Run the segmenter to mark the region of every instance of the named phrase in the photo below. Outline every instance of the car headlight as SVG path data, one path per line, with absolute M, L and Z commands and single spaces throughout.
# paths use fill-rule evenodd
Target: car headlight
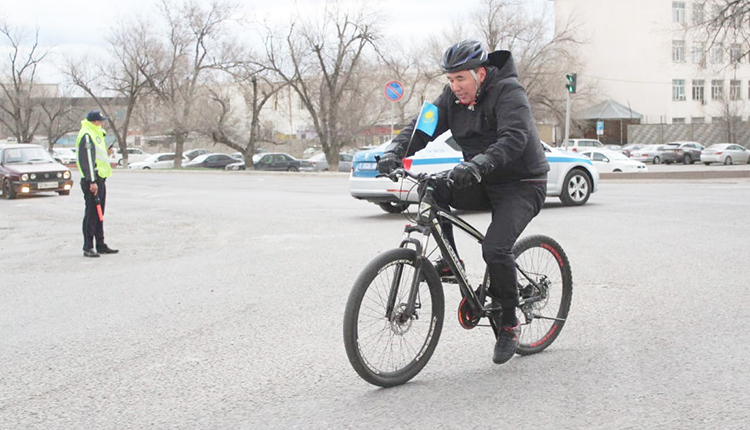
M 65 179 L 69 179 L 71 176 L 71 175 L 70 171 L 65 171 L 63 174 L 63 178 Z
M 24 173 L 24 174 L 21 175 L 21 180 L 24 181 L 28 181 L 29 179 L 29 175 Z
M 31 180 L 35 180 L 37 176 L 35 175 L 37 174 L 34 173 L 30 174 L 30 178 Z
M 58 177 L 56 178 L 62 178 L 62 172 L 57 172 L 56 176 Z

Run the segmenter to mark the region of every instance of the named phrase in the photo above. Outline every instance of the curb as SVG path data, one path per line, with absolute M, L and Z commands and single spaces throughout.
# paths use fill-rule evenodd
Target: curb
M 682 180 L 720 179 L 723 178 L 750 178 L 750 170 L 732 170 L 728 171 L 697 171 L 693 172 L 687 171 L 665 172 L 622 173 L 600 173 L 600 180 L 617 179 L 659 179 Z

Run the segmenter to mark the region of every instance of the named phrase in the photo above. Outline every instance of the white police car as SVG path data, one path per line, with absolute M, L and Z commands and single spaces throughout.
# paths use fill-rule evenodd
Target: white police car
M 382 155 L 390 141 L 370 150 L 357 152 L 354 156 L 350 178 L 350 194 L 355 198 L 369 201 L 376 204 L 388 213 L 399 213 L 418 200 L 417 191 L 413 183 L 407 180 L 394 182 L 384 177 L 375 177 L 378 173 L 375 157 Z M 542 142 L 551 169 L 548 174 L 547 195 L 560 198 L 564 205 L 576 206 L 585 204 L 592 193 L 598 189 L 599 173 L 588 158 L 569 152 L 555 149 Z M 404 165 L 408 170 L 418 173 L 424 172 L 431 173 L 448 170 L 462 161 L 462 154 L 457 144 L 448 131 L 437 138 L 425 148 L 414 155 L 404 160 Z

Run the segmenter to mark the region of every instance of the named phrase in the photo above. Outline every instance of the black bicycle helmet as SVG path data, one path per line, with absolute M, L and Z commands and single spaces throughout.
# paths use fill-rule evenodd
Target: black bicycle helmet
M 464 70 L 472 70 L 485 65 L 487 61 L 488 55 L 486 51 L 481 46 L 480 42 L 473 40 L 465 40 L 454 45 L 444 52 L 441 62 L 441 68 L 446 73 L 454 72 Z

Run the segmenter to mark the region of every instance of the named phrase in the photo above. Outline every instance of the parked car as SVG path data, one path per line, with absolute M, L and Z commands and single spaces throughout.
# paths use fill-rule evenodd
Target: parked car
M 595 139 L 568 139 L 562 142 L 561 149 L 573 152 L 578 152 L 589 149 L 602 149 L 604 148 L 603 144 L 599 141 Z
M 389 141 L 371 150 L 355 152 L 350 179 L 350 193 L 354 198 L 368 201 L 377 204 L 385 211 L 391 213 L 403 212 L 410 204 L 418 202 L 417 189 L 407 180 L 395 183 L 384 177 L 376 177 L 378 173 L 375 157 L 382 155 Z M 597 190 L 599 179 L 599 173 L 594 167 L 590 159 L 554 148 L 542 143 L 551 170 L 548 174 L 547 195 L 560 198 L 565 205 L 582 205 L 587 202 L 591 194 Z M 463 160 L 463 155 L 450 132 L 446 132 L 427 145 L 423 150 L 404 160 L 404 166 L 411 171 L 432 173 L 451 169 Z
M 694 142 L 669 142 L 664 148 L 662 159 L 664 163 L 669 164 L 680 161 L 684 164 L 692 164 L 697 161 L 699 161 L 701 152 L 704 148 L 700 143 Z
M 235 158 L 229 155 L 221 153 L 210 153 L 206 154 L 200 155 L 183 165 L 184 168 L 207 168 L 224 169 L 227 165 L 241 161 L 241 159 Z
M 138 148 L 126 148 L 126 152 L 128 157 L 128 163 L 130 163 L 142 161 L 152 155 Z M 123 155 L 118 149 L 113 147 L 112 150 L 113 151 L 110 157 L 110 162 L 118 166 L 123 166 Z
M 49 152 L 41 146 L 33 144 L 5 144 L 0 146 L 0 178 L 2 194 L 6 199 L 14 199 L 20 194 L 30 194 L 42 192 L 56 192 L 60 195 L 69 195 L 73 183 L 70 170 L 55 160 Z
M 700 157 L 700 161 L 709 166 L 712 163 L 722 163 L 726 165 L 729 165 L 737 163 L 750 163 L 750 150 L 737 144 L 725 143 L 720 144 L 715 144 L 711 145 L 702 151 Z
M 77 156 L 75 150 L 71 148 L 53 148 L 52 153 L 53 158 L 58 162 L 62 164 L 67 165 L 76 164 L 77 160 Z
M 245 162 L 243 161 L 237 161 L 239 162 L 228 164 L 230 165 L 225 166 L 225 170 L 246 170 Z M 262 156 L 262 154 L 254 154 L 252 157 L 253 163 L 257 163 L 257 162 Z
M 631 159 L 639 161 L 646 163 L 659 164 L 663 161 L 663 152 L 665 145 L 646 145 L 639 149 L 632 151 L 630 157 Z
M 634 144 L 630 144 L 626 145 L 621 148 L 621 152 L 625 155 L 629 157 L 631 157 L 633 151 L 638 150 L 642 148 L 647 145 L 636 143 L 632 143 Z
M 593 164 L 597 169 L 601 173 L 638 172 L 646 172 L 648 167 L 642 162 L 631 159 L 618 151 L 604 150 L 583 151 L 580 154 L 592 160 Z
M 183 151 L 183 155 L 189 160 L 192 160 L 201 155 L 207 154 L 211 152 L 207 150 L 201 148 L 199 149 L 192 149 L 185 151 Z
M 321 153 L 314 155 L 307 160 L 311 165 L 313 171 L 328 171 L 328 163 L 324 153 Z M 347 172 L 351 171 L 352 162 L 353 156 L 349 154 L 343 153 L 339 153 L 339 159 L 338 172 Z
M 174 166 L 175 153 L 158 153 L 150 156 L 141 162 L 129 163 L 128 169 L 142 169 L 146 170 L 153 169 L 166 169 L 173 168 Z M 183 165 L 190 160 L 183 154 L 182 161 Z
M 262 155 L 257 161 L 254 161 L 254 170 L 279 171 L 284 171 L 297 172 L 301 170 L 312 170 L 312 167 L 310 163 L 306 161 L 296 159 L 290 155 L 285 153 L 267 153 Z

